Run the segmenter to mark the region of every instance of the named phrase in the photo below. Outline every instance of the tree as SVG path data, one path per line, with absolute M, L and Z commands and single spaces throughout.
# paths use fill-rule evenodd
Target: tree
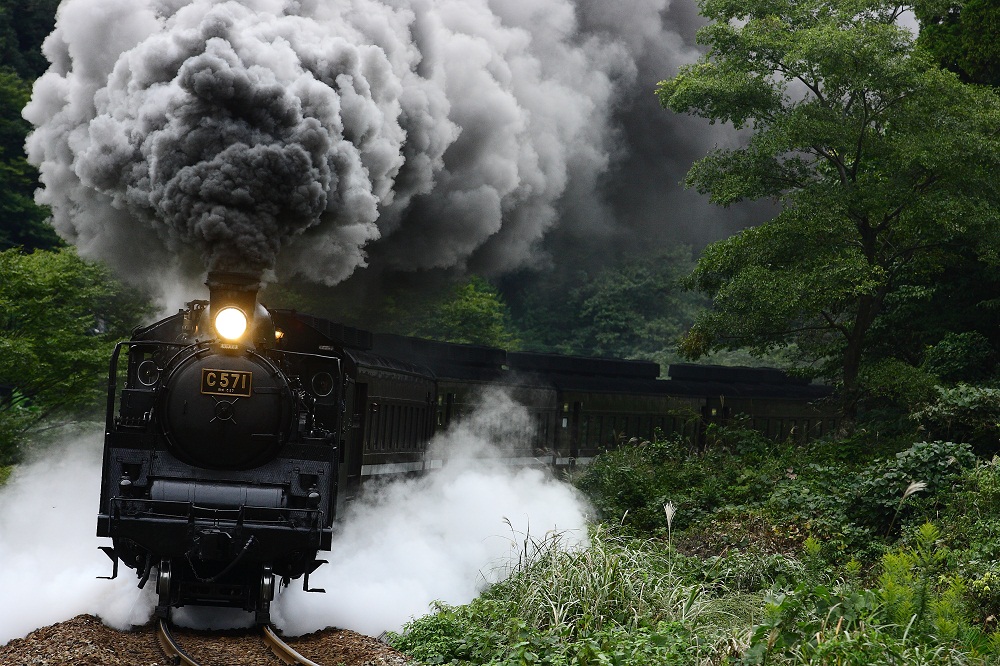
M 48 64 L 41 51 L 42 40 L 53 30 L 58 0 L 0 0 L 0 250 L 13 247 L 22 247 L 28 250 L 54 248 L 62 243 L 48 223 L 49 210 L 34 204 L 33 194 L 38 185 L 38 171 L 27 163 L 23 144 L 31 126 L 20 115 L 30 97 L 32 80 L 44 72 Z
M 50 249 L 59 245 L 60 241 L 47 221 L 49 216 L 48 210 L 35 204 L 33 194 L 38 185 L 38 171 L 27 163 L 23 148 L 24 140 L 31 126 L 21 116 L 21 111 L 30 98 L 30 86 L 10 69 L 0 67 L 0 250 L 14 247 Z
M 54 252 L 38 251 L 28 255 L 13 249 L 0 252 L 0 466 L 17 460 L 24 436 L 30 428 L 53 418 L 72 418 L 101 404 L 106 393 L 108 364 L 114 345 L 149 313 L 149 307 L 142 297 L 115 280 L 104 266 L 83 261 L 69 248 Z
M 913 9 L 921 27 L 918 43 L 928 49 L 943 67 L 958 74 L 963 81 L 1000 87 L 1000 42 L 996 39 L 1000 31 L 1000 5 L 994 0 L 918 0 Z
M 428 307 L 416 320 L 410 322 L 408 334 L 428 338 L 458 343 L 486 345 L 510 350 L 518 348 L 519 342 L 512 329 L 508 309 L 495 288 L 482 278 L 474 276 L 464 283 L 457 284 L 446 298 Z
M 647 359 L 666 364 L 676 357 L 676 341 L 694 320 L 696 312 L 704 307 L 704 299 L 684 289 L 681 281 L 694 267 L 690 247 L 676 246 L 646 257 L 633 257 L 618 266 L 589 270 L 556 271 L 513 278 L 508 290 L 515 323 L 523 332 L 522 339 L 526 347 L 537 351 Z
M 683 67 L 676 77 L 659 83 L 657 92 L 663 106 L 751 130 L 746 146 L 716 150 L 693 165 L 685 181 L 721 205 L 769 196 L 782 204 L 774 219 L 707 247 L 689 281 L 713 299 L 712 307 L 702 314 L 681 345 L 694 358 L 712 349 L 748 346 L 761 352 L 793 344 L 818 374 L 841 381 L 848 396 L 858 388 L 859 371 L 871 352 L 870 332 L 903 286 L 935 280 L 966 251 L 995 262 L 1000 193 L 995 175 L 1000 164 L 1000 102 L 992 90 L 963 84 L 915 46 L 912 33 L 896 24 L 903 7 L 878 0 L 702 0 L 701 11 L 711 22 L 697 34 L 709 51 L 698 63 Z
M 13 69 L 22 79 L 33 80 L 42 74 L 48 68 L 48 63 L 41 51 L 42 42 L 53 30 L 59 0 L 0 0 L 0 64 Z

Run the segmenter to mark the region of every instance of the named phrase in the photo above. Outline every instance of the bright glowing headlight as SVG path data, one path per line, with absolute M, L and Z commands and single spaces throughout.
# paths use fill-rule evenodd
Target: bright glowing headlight
M 215 326 L 216 330 L 220 336 L 228 340 L 237 340 L 246 332 L 247 326 L 247 317 L 242 311 L 234 307 L 225 307 L 215 316 Z

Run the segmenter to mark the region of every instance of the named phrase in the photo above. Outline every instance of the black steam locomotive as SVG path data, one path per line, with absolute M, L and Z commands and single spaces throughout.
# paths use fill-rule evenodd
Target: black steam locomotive
M 309 574 L 322 564 L 317 552 L 330 549 L 335 519 L 367 478 L 418 473 L 444 464 L 426 456 L 428 440 L 476 405 L 486 387 L 500 386 L 530 412 L 533 434 L 506 462 L 564 467 L 581 463 L 623 439 L 652 437 L 655 431 L 680 432 L 697 441 L 709 424 L 746 414 L 752 426 L 778 439 L 815 437 L 837 426 L 836 412 L 823 404 L 830 391 L 767 369 L 670 366 L 671 380 L 659 380 L 659 366 L 653 363 L 514 352 L 370 333 L 292 311 L 267 309 L 257 302 L 257 279 L 238 273 L 209 274 L 210 301 L 194 301 L 175 315 L 137 331 L 117 347 L 111 361 L 98 535 L 111 538 L 113 546 L 102 548 L 114 562 L 135 569 L 142 587 L 154 575 L 158 615 L 165 617 L 171 608 L 189 604 L 237 607 L 254 612 L 257 623 L 267 623 L 276 585 L 301 577 L 309 591 Z

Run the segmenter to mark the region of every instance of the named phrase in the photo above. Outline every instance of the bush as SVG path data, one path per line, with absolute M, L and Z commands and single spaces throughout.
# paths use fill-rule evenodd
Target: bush
M 502 627 L 509 615 L 503 607 L 495 603 L 477 601 L 470 605 L 455 607 L 438 602 L 433 605 L 431 614 L 408 623 L 401 634 L 390 634 L 389 639 L 394 647 L 424 664 L 485 664 L 499 657 L 508 641 L 507 632 L 496 630 L 496 626 Z
M 944 493 L 956 487 L 963 473 L 975 466 L 975 457 L 968 444 L 951 442 L 917 442 L 908 449 L 897 454 L 894 459 L 875 466 L 864 472 L 857 481 L 858 495 L 854 508 L 859 521 L 886 536 L 905 519 L 915 515 L 925 514 L 941 500 Z
M 883 557 L 878 585 L 872 590 L 859 589 L 845 583 L 833 586 L 800 584 L 793 590 L 775 594 L 767 600 L 764 620 L 752 632 L 749 646 L 742 658 L 744 664 L 785 663 L 790 664 L 919 664 L 970 663 L 993 663 L 985 658 L 996 656 L 996 642 L 968 622 L 962 600 L 965 588 L 962 579 L 948 572 L 948 549 L 941 544 L 939 528 L 926 522 L 915 533 L 913 546 L 888 553 Z
M 630 443 L 599 455 L 574 482 L 589 497 L 602 520 L 620 524 L 638 533 L 656 533 L 665 529 L 663 505 L 670 501 L 681 509 L 674 528 L 682 530 L 725 507 L 759 503 L 765 499 L 760 490 L 771 486 L 785 474 L 784 462 L 778 451 L 779 446 L 756 432 L 745 428 L 715 426 L 707 432 L 708 447 L 703 451 L 694 451 L 688 442 L 675 438 L 659 438 L 655 441 Z
M 887 358 L 879 361 L 863 369 L 860 379 L 869 396 L 896 405 L 894 410 L 898 412 L 900 407 L 905 410 L 921 405 L 933 398 L 936 381 L 935 376 L 922 368 L 917 368 L 903 361 L 893 358 Z
M 933 436 L 967 442 L 973 446 L 980 455 L 991 455 L 998 451 L 997 443 L 1000 438 L 1000 389 L 972 386 L 965 383 L 950 388 L 938 387 L 936 399 L 922 409 L 913 414 L 912 418 Z
M 974 331 L 959 333 L 949 332 L 939 343 L 925 350 L 922 368 L 947 382 L 975 382 L 986 378 L 992 365 L 991 360 L 992 350 L 989 342 L 983 334 Z

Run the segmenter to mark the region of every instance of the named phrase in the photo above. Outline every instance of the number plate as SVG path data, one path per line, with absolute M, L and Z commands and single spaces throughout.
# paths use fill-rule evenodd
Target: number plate
M 214 369 L 202 368 L 201 389 L 201 394 L 250 397 L 252 385 L 252 371 L 242 371 Z

